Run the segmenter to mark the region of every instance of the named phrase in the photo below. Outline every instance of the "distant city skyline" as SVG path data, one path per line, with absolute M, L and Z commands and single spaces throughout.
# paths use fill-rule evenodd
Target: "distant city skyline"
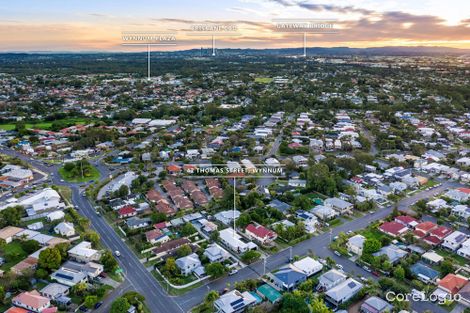
M 122 46 L 121 32 L 134 31 L 155 31 L 176 33 L 176 46 L 155 47 L 151 49 L 162 51 L 212 47 L 211 37 L 191 35 L 191 25 L 211 22 L 236 25 L 236 36 L 217 36 L 217 48 L 293 48 L 303 46 L 303 34 L 280 32 L 275 31 L 273 20 L 281 18 L 334 20 L 336 34 L 307 34 L 307 47 L 331 47 L 346 46 L 356 48 L 391 46 L 438 46 L 470 49 L 470 2 L 462 0 L 441 1 L 433 0 L 418 1 L 392 0 L 319 1 L 297 0 L 245 0 L 175 1 L 161 0 L 157 1 L 143 0 L 130 1 L 116 0 L 91 1 L 87 0 L 70 0 L 66 1 L 52 0 L 19 0 L 6 4 L 0 13 L 0 51 L 142 51 L 143 47 Z

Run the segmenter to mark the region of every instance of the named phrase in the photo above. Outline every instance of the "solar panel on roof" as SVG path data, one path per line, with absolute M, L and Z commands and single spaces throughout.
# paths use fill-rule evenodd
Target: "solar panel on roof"
M 349 289 L 350 287 L 351 289 L 356 287 L 356 283 L 354 282 L 349 282 L 348 285 Z
M 56 276 L 62 278 L 69 280 L 73 280 L 73 277 L 72 276 L 60 273 L 57 273 Z

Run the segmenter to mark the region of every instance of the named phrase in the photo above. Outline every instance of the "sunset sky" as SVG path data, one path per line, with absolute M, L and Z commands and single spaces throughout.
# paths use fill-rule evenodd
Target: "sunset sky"
M 190 35 L 191 25 L 204 22 L 231 23 L 237 27 L 237 36 L 217 38 L 217 46 L 221 48 L 277 48 L 302 46 L 302 34 L 277 32 L 273 28 L 273 19 L 286 18 L 294 19 L 299 18 L 335 20 L 336 34 L 308 34 L 308 46 L 318 46 L 329 47 L 338 46 L 361 47 L 394 46 L 442 46 L 462 48 L 470 48 L 470 1 L 466 0 L 357 0 L 351 1 L 307 0 L 170 0 L 16 0 L 4 3 L 0 12 L 0 51 L 142 51 L 142 47 L 122 46 L 121 33 L 128 31 L 149 31 L 172 32 L 176 34 L 177 45 L 173 47 L 154 47 L 155 50 L 178 50 L 211 46 L 210 38 Z

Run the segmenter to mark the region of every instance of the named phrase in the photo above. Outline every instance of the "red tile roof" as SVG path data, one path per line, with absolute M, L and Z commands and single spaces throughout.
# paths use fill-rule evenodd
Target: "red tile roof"
M 151 241 L 164 235 L 159 229 L 155 229 L 147 232 L 145 234 L 147 241 Z
M 458 190 L 461 192 L 468 194 L 470 194 L 470 188 L 466 188 L 462 187 L 457 189 Z
M 427 233 L 433 229 L 437 226 L 435 223 L 428 221 L 424 222 L 422 222 L 418 224 L 415 228 L 417 230 Z
M 136 209 L 134 207 L 130 206 L 126 206 L 118 210 L 118 212 L 119 216 L 123 216 L 132 214 L 136 213 Z
M 276 233 L 268 229 L 261 225 L 259 225 L 255 226 L 254 224 L 250 224 L 246 227 L 246 231 L 248 231 L 253 234 L 257 237 L 264 240 L 264 239 L 271 238 L 276 236 Z
M 434 246 L 439 244 L 443 241 L 441 239 L 435 236 L 429 235 L 427 236 L 426 236 L 423 240 L 429 244 L 433 245 Z
M 386 222 L 382 224 L 379 228 L 381 231 L 386 233 L 391 234 L 395 236 L 399 235 L 404 232 L 407 228 L 402 224 L 397 222 L 391 221 L 393 222 Z
M 40 295 L 38 291 L 34 290 L 30 292 L 24 292 L 16 296 L 12 301 L 14 303 L 18 303 L 29 307 L 32 308 L 38 309 L 43 307 L 48 304 L 50 304 L 50 300 L 47 298 Z
M 469 280 L 463 277 L 451 273 L 449 274 L 439 281 L 438 285 L 443 288 L 447 290 L 453 294 L 457 293 L 468 281 Z
M 439 226 L 431 231 L 430 234 L 439 238 L 442 239 L 451 233 L 452 233 L 452 229 L 449 228 L 444 226 Z
M 418 220 L 410 216 L 406 215 L 401 215 L 403 216 L 399 216 L 395 217 L 395 221 L 400 222 L 403 224 L 408 225 L 411 223 L 416 222 L 417 224 Z

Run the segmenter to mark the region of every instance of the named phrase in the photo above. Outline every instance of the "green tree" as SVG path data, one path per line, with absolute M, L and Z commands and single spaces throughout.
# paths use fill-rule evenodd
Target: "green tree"
M 294 294 L 295 293 L 285 293 L 283 296 L 281 304 L 280 313 L 309 313 L 310 311 L 308 306 L 302 297 Z
M 376 252 L 380 250 L 381 246 L 381 244 L 379 240 L 372 238 L 368 239 L 366 239 L 363 246 L 363 253 L 366 254 L 371 254 Z
M 192 253 L 192 248 L 188 245 L 186 244 L 182 246 L 177 250 L 177 256 L 179 257 L 183 257 L 188 255 Z
M 404 280 L 405 276 L 405 271 L 402 266 L 399 265 L 394 269 L 393 274 L 394 277 L 399 280 Z
M 211 263 L 206 266 L 206 273 L 212 277 L 215 278 L 219 277 L 225 274 L 225 268 L 221 263 L 217 262 L 215 263 Z
M 100 263 L 103 265 L 105 272 L 112 272 L 116 270 L 118 266 L 118 264 L 112 253 L 108 250 L 104 252 L 100 259 Z
M 219 295 L 217 291 L 213 290 L 212 290 L 208 292 L 205 297 L 205 302 L 210 303 L 212 303 L 219 298 Z
M 111 306 L 110 313 L 127 313 L 127 312 L 131 306 L 127 299 L 123 297 L 119 297 L 113 302 Z
M 62 259 L 60 252 L 57 248 L 51 247 L 53 248 L 47 248 L 40 252 L 39 257 L 38 263 L 39 267 L 48 270 L 52 270 L 57 269 L 60 267 Z
M 164 271 L 165 271 L 171 274 L 176 274 L 178 270 L 177 266 L 176 265 L 175 259 L 170 257 L 171 258 L 167 258 L 167 259 L 164 266 Z
M 188 222 L 181 227 L 180 234 L 185 237 L 193 234 L 198 231 L 196 229 L 191 223 L 190 223 Z
M 22 247 L 24 251 L 28 254 L 30 254 L 40 249 L 41 246 L 40 245 L 37 241 L 33 240 L 27 240 L 22 242 Z
M 249 250 L 242 254 L 241 258 L 243 262 L 248 263 L 252 263 L 258 259 L 262 255 L 258 252 L 253 250 Z
M 88 241 L 92 243 L 92 246 L 96 248 L 98 246 L 100 239 L 100 237 L 98 233 L 92 230 L 88 230 L 82 235 L 82 239 L 86 241 Z
M 19 224 L 22 216 L 23 216 L 25 211 L 23 207 L 21 206 L 13 206 L 15 207 L 10 207 L 0 211 L 0 228 L 3 228 L 7 226 L 14 226 Z
M 5 295 L 5 288 L 2 286 L 0 286 L 0 303 L 4 303 Z
M 84 282 L 82 282 L 77 284 L 72 287 L 72 293 L 77 296 L 83 296 L 87 290 L 87 284 Z
M 328 308 L 322 299 L 318 298 L 315 298 L 311 304 L 311 313 L 331 313 L 332 311 L 332 310 Z
M 87 308 L 91 309 L 95 306 L 98 301 L 98 297 L 95 295 L 89 295 L 85 297 L 84 303 Z

